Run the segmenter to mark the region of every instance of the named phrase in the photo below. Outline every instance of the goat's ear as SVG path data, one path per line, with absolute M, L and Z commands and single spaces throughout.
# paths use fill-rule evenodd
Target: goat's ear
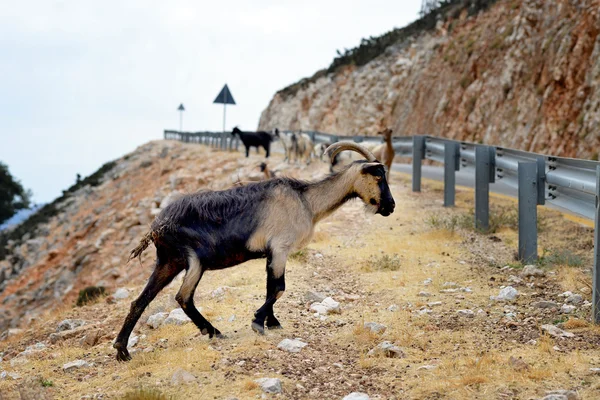
M 374 162 L 372 163 L 366 163 L 362 165 L 361 172 L 364 174 L 368 174 L 376 176 L 380 176 L 385 175 L 385 169 L 384 169 L 382 164 L 378 162 Z

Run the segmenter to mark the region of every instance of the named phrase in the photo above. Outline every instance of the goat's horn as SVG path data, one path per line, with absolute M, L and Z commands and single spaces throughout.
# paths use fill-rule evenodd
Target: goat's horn
M 329 146 L 325 151 L 325 152 L 332 162 L 337 154 L 339 154 L 341 151 L 348 150 L 354 151 L 360 154 L 364 157 L 370 162 L 378 162 L 375 156 L 366 148 L 354 142 L 343 141 L 341 142 L 337 142 Z

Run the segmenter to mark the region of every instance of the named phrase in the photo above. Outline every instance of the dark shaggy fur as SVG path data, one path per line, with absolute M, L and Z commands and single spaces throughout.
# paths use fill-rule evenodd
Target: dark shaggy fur
M 239 129 L 235 127 L 232 132 L 232 136 L 238 135 L 243 143 L 245 147 L 246 151 L 246 157 L 249 157 L 249 152 L 251 147 L 256 147 L 257 151 L 259 147 L 263 147 L 266 152 L 266 158 L 268 158 L 270 154 L 270 145 L 274 138 L 268 133 L 263 131 L 253 132 L 244 132 Z

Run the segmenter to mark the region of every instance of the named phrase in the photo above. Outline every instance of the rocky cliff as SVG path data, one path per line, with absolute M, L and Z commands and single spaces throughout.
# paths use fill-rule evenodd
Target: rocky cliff
M 426 134 L 559 155 L 598 159 L 600 119 L 600 2 L 596 0 L 569 1 L 515 0 L 500 0 L 472 12 L 473 1 L 453 1 L 458 5 L 450 12 L 439 14 L 433 28 L 427 29 L 426 21 L 419 21 L 394 36 L 395 30 L 377 43 L 386 45 L 378 56 L 363 65 L 350 59 L 346 62 L 339 57 L 331 67 L 278 92 L 261 115 L 259 129 L 280 128 L 314 130 L 342 134 L 372 134 L 389 125 L 400 135 Z M 369 43 L 365 42 L 362 47 L 368 49 Z

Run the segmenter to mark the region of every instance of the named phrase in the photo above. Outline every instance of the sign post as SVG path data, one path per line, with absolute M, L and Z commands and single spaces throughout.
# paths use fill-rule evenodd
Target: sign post
M 177 110 L 180 112 L 180 132 L 182 132 L 182 123 L 183 111 L 185 111 L 184 105 L 181 103 Z
M 236 104 L 231 93 L 226 83 L 216 98 L 213 103 L 216 104 L 223 104 L 224 108 L 223 115 L 223 134 L 221 144 L 221 148 L 226 147 L 226 138 L 225 134 L 226 130 L 226 105 L 229 104 L 235 105 Z

